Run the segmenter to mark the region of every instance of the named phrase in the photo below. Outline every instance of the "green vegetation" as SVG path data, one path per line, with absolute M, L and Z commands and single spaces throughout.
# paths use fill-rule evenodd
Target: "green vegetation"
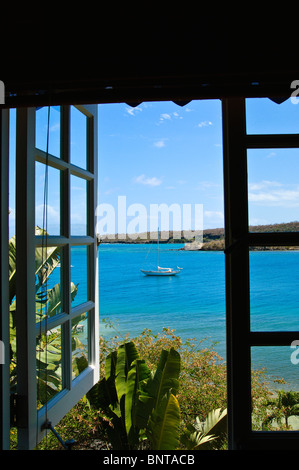
M 100 338 L 100 358 L 101 380 L 61 421 L 56 428 L 63 439 L 74 438 L 80 448 L 90 448 L 97 438 L 106 449 L 197 449 L 226 449 L 226 365 L 212 346 L 203 347 L 204 339 L 199 342 L 192 338 L 184 342 L 172 330 L 164 327 L 161 333 L 155 334 L 148 328 L 135 338 L 123 337 L 118 334 L 109 339 Z M 299 415 L 299 393 L 280 391 L 276 397 L 268 387 L 265 370 L 254 370 L 252 374 L 252 410 L 253 430 L 290 429 L 289 417 Z M 58 392 L 61 386 L 61 339 L 56 331 L 51 331 L 49 335 L 41 334 L 37 342 L 37 366 L 38 405 L 41 406 Z M 42 253 L 41 248 L 36 248 L 36 321 L 38 322 L 59 312 L 61 301 L 59 284 L 47 290 L 47 279 L 60 262 L 59 249 L 50 246 Z M 12 393 L 16 384 L 16 326 L 17 310 L 15 286 L 16 266 L 16 241 L 14 237 L 9 242 L 9 278 L 11 351 L 11 387 Z M 205 245 L 222 244 L 224 235 L 220 228 L 212 232 L 205 233 Z M 60 447 L 55 437 L 50 434 L 38 445 L 38 449 L 55 449 Z M 74 373 L 78 374 L 86 365 L 85 350 L 73 362 Z M 80 348 L 75 328 L 82 317 L 78 317 L 72 325 L 74 350 Z M 290 231 L 299 229 L 299 223 L 283 224 Z M 12 448 L 16 447 L 16 430 L 12 428 Z M 72 284 L 72 300 L 76 296 L 78 287 Z M 282 226 L 278 225 L 273 227 L 281 232 Z M 51 361 L 45 352 L 51 350 Z M 105 325 L 114 328 L 108 320 Z M 37 234 L 42 235 L 41 229 L 37 228 Z
M 199 342 L 192 339 L 184 341 L 171 330 L 165 327 L 160 333 L 155 334 L 147 328 L 138 336 L 133 338 L 123 337 L 118 333 L 109 339 L 100 338 L 100 360 L 101 380 L 61 421 L 55 428 L 64 440 L 72 438 L 76 441 L 75 449 L 91 449 L 98 445 L 105 449 L 116 448 L 115 433 L 122 428 L 121 445 L 129 445 L 133 448 L 147 449 L 156 447 L 153 435 L 150 431 L 150 426 L 139 425 L 141 417 L 138 397 L 153 404 L 151 392 L 157 390 L 163 367 L 160 359 L 165 355 L 163 361 L 172 353 L 175 358 L 176 372 L 179 358 L 179 375 L 171 373 L 166 384 L 164 397 L 175 397 L 174 423 L 177 423 L 178 410 L 180 415 L 179 435 L 175 431 L 175 436 L 179 438 L 177 448 L 198 450 L 211 449 L 226 449 L 226 372 L 226 365 L 212 345 L 208 347 L 204 346 L 205 339 Z M 279 426 L 277 417 L 282 415 L 274 393 L 268 388 L 265 370 L 253 370 L 252 381 L 253 429 L 258 430 L 285 429 L 284 423 Z M 99 406 L 99 393 L 105 381 L 110 381 L 109 390 L 113 390 L 114 404 L 105 398 L 105 405 Z M 39 444 L 38 449 L 57 449 L 62 447 L 51 433 Z M 151 408 L 145 405 L 143 417 L 147 419 L 155 407 Z M 125 402 L 129 403 L 130 417 L 125 411 Z M 116 381 L 116 367 L 123 371 Z M 160 377 L 157 383 L 152 381 L 155 375 Z M 118 367 L 114 359 L 118 356 L 120 361 Z M 268 419 L 270 415 L 275 415 L 276 421 Z M 170 424 L 177 430 L 176 424 Z M 110 323 L 105 321 L 106 327 Z M 161 417 L 166 415 L 163 411 Z
M 266 417 L 263 422 L 263 429 L 266 430 L 270 427 L 270 430 L 273 426 L 273 422 L 279 429 L 290 430 L 291 428 L 289 418 L 293 416 L 299 416 L 299 392 L 291 391 L 280 390 L 276 397 L 272 398 L 267 404 L 268 413 Z
M 145 439 L 150 442 L 150 448 L 156 450 L 169 450 L 177 448 L 179 441 L 180 413 L 179 404 L 175 396 L 179 385 L 180 361 L 180 355 L 172 348 L 168 351 L 162 349 L 155 373 L 153 375 L 145 361 L 139 355 L 134 342 L 126 342 L 108 355 L 105 362 L 105 375 L 93 389 L 87 395 L 91 405 L 96 410 L 101 409 L 112 425 L 107 424 L 106 429 L 109 440 L 114 450 L 127 450 L 138 449 Z

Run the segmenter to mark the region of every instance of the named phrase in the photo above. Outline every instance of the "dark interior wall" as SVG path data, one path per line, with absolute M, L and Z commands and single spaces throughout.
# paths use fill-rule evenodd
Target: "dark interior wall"
M 208 13 L 195 5 L 163 8 L 147 2 L 133 8 L 119 2 L 108 7 L 101 4 L 84 10 L 84 5 L 73 14 L 74 7 L 67 16 L 48 8 L 39 15 L 9 16 L 2 29 L 1 79 L 5 84 L 7 106 L 37 105 L 70 103 L 113 102 L 124 101 L 134 103 L 141 101 L 168 99 L 183 101 L 192 98 L 207 98 L 231 96 L 290 96 L 290 83 L 299 77 L 296 50 L 295 29 L 289 14 L 290 28 L 282 21 L 278 11 L 275 20 L 242 6 L 242 10 L 225 8 L 220 12 L 218 6 L 213 5 Z

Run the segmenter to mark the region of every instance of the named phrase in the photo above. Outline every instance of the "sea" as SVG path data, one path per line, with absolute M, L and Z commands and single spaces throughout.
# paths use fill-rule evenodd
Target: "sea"
M 163 277 L 146 276 L 141 272 L 141 268 L 155 268 L 157 264 L 157 244 L 100 244 L 99 249 L 99 303 L 100 335 L 107 338 L 115 334 L 133 337 L 140 334 L 144 329 L 149 329 L 155 334 L 162 333 L 163 328 L 169 328 L 184 340 L 194 339 L 200 348 L 212 346 L 225 363 L 226 359 L 225 269 L 225 257 L 222 251 L 185 251 L 180 249 L 185 245 L 175 244 L 160 244 L 159 257 L 159 265 L 163 267 L 183 267 L 179 275 Z M 294 331 L 294 343 L 281 347 L 254 347 L 251 351 L 252 368 L 260 369 L 264 368 L 271 388 L 299 390 L 299 251 L 251 251 L 250 256 L 250 297 L 251 331 Z M 72 279 L 79 284 L 76 304 L 86 300 L 86 251 L 81 247 L 74 247 L 72 257 Z M 287 382 L 284 386 L 278 382 L 282 377 Z M 116 328 L 107 327 L 107 323 L 111 324 Z

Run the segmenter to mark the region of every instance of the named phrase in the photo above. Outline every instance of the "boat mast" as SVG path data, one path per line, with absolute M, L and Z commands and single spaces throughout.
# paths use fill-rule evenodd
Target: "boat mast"
M 157 269 L 158 271 L 159 261 L 159 227 L 158 227 L 157 242 Z

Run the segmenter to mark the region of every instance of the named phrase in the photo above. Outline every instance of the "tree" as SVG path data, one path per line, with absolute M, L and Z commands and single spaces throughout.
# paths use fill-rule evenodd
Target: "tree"
M 273 412 L 264 420 L 263 425 L 265 427 L 270 423 L 275 420 L 280 423 L 282 418 L 284 418 L 284 423 L 287 430 L 290 429 L 289 420 L 290 416 L 299 416 L 299 392 L 295 391 L 290 391 L 280 390 L 277 397 L 269 402 L 267 403 L 273 408 Z

